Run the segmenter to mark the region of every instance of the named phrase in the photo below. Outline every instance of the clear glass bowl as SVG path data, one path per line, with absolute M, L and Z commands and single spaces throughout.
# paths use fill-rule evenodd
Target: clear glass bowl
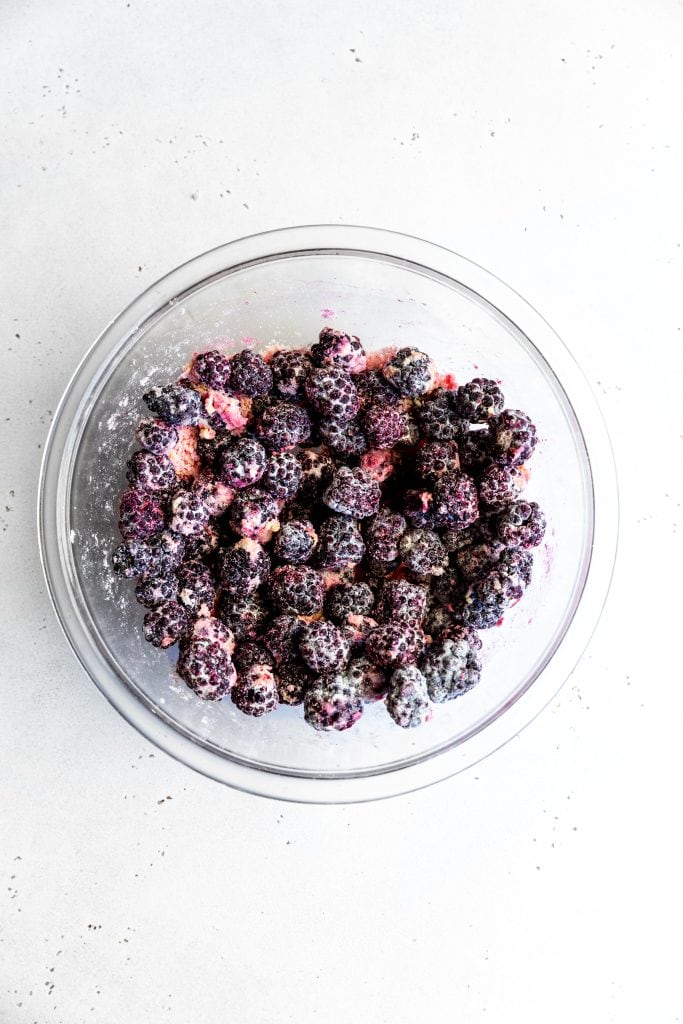
M 45 451 L 39 493 L 40 547 L 49 590 L 61 624 L 80 662 L 106 697 L 137 730 L 176 758 L 215 779 L 241 789 L 278 798 L 316 802 L 345 802 L 381 798 L 427 785 L 470 766 L 518 733 L 550 700 L 575 666 L 598 620 L 610 582 L 617 539 L 617 495 L 614 465 L 605 427 L 584 376 L 551 328 L 522 298 L 477 265 L 449 251 L 417 239 L 380 230 L 346 226 L 310 226 L 269 232 L 231 242 L 184 264 L 147 290 L 111 323 L 81 362 L 59 406 Z M 116 509 L 135 424 L 143 413 L 142 392 L 177 376 L 193 352 L 213 345 L 300 346 L 311 343 L 325 322 L 354 331 L 371 350 L 389 345 L 414 345 L 431 353 L 439 368 L 463 381 L 477 375 L 501 379 L 508 407 L 525 409 L 537 424 L 541 440 L 531 463 L 527 494 L 542 505 L 550 525 L 546 543 L 536 551 L 534 579 L 524 599 L 505 616 L 504 626 L 483 632 L 484 671 L 480 685 L 461 699 L 436 707 L 431 723 L 414 731 L 397 729 L 382 706 L 369 705 L 355 728 L 341 734 L 319 734 L 304 723 L 300 709 L 282 708 L 258 720 L 243 716 L 228 700 L 214 704 L 201 701 L 173 674 L 173 655 L 149 647 L 143 640 L 133 584 L 113 578 L 108 555 L 118 541 Z

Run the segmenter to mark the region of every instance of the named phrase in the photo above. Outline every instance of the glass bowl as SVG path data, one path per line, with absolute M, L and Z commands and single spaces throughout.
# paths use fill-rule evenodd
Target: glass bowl
M 254 793 L 298 801 L 345 802 L 381 798 L 425 786 L 468 767 L 512 738 L 546 705 L 572 671 L 597 622 L 609 587 L 617 539 L 617 494 L 613 458 L 604 424 L 585 378 L 550 326 L 514 291 L 467 259 L 422 240 L 381 230 L 347 226 L 309 226 L 272 231 L 231 242 L 189 261 L 146 290 L 107 327 L 80 364 L 57 410 L 44 455 L 39 492 L 40 548 L 48 586 L 59 620 L 81 664 L 114 707 L 147 738 L 184 763 L 223 783 Z M 142 392 L 176 378 L 194 351 L 212 346 L 297 347 L 312 343 L 324 323 L 346 328 L 362 338 L 368 350 L 411 344 L 429 352 L 442 372 L 451 372 L 461 381 L 480 375 L 501 380 L 508 407 L 525 409 L 538 426 L 540 442 L 532 460 L 527 494 L 544 508 L 550 526 L 544 545 L 536 551 L 534 577 L 525 598 L 506 615 L 503 626 L 482 632 L 484 667 L 481 684 L 462 698 L 436 707 L 431 722 L 413 731 L 396 728 L 382 705 L 368 705 L 356 727 L 341 734 L 320 734 L 305 724 L 300 708 L 282 707 L 258 720 L 242 715 L 228 699 L 214 704 L 199 700 L 173 673 L 174 654 L 148 647 L 141 633 L 142 610 L 135 600 L 133 583 L 112 577 L 109 556 L 118 539 L 116 509 L 135 424 L 144 413 Z

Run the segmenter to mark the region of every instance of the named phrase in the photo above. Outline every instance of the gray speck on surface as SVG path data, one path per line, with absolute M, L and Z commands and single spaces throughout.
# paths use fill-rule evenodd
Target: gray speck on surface
M 190 197 L 193 201 L 197 201 L 199 198 L 199 193 L 200 192 L 196 191 L 192 193 Z

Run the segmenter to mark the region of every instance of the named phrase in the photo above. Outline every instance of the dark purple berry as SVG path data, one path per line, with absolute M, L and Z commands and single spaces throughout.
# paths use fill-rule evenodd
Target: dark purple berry
M 505 410 L 493 419 L 493 449 L 495 461 L 509 465 L 518 465 L 525 462 L 531 457 L 537 442 L 536 427 L 525 413 L 518 410 Z
M 261 640 L 250 640 L 237 645 L 232 658 L 238 673 L 242 673 L 256 665 L 274 666 L 274 660 L 271 654 L 265 645 Z
M 430 601 L 439 603 L 453 611 L 462 601 L 463 595 L 461 575 L 456 568 L 448 567 L 442 575 L 431 578 Z
M 505 543 L 494 540 L 482 540 L 459 549 L 455 554 L 455 562 L 463 577 L 470 581 L 475 579 L 492 568 L 506 549 Z
M 200 382 L 215 390 L 224 392 L 228 391 L 231 371 L 230 359 L 216 350 L 210 350 L 196 355 L 192 365 L 192 369 L 195 376 Z
M 536 502 L 516 501 L 506 506 L 497 519 L 497 533 L 501 541 L 513 547 L 529 548 L 538 546 L 543 539 L 546 527 L 545 516 Z
M 367 451 L 367 440 L 360 427 L 356 421 L 344 422 L 333 419 L 324 419 L 319 424 L 319 432 L 321 437 L 335 455 L 343 457 L 362 454 Z
M 257 441 L 251 438 L 242 437 L 238 439 L 231 445 L 222 449 L 217 455 L 216 464 L 217 474 L 222 482 L 235 489 L 243 489 L 256 483 L 263 477 L 267 463 L 267 456 L 264 447 Z
M 378 513 L 381 494 L 379 486 L 375 480 L 361 468 L 351 469 L 346 466 L 340 466 L 336 471 L 334 476 L 323 496 L 323 501 L 332 511 L 359 519 L 363 519 Z
M 217 562 L 221 585 L 227 593 L 238 595 L 250 594 L 267 581 L 270 571 L 271 561 L 269 555 L 258 541 L 251 538 L 244 538 L 232 546 L 219 552 Z
M 471 422 L 484 422 L 491 417 L 499 414 L 504 409 L 504 396 L 499 386 L 495 381 L 484 378 L 476 378 L 460 387 L 455 394 L 455 401 L 458 418 Z
M 136 598 L 139 603 L 148 608 L 152 608 L 176 600 L 178 588 L 175 576 L 167 576 L 149 577 L 142 580 L 136 585 Z
M 419 576 L 441 575 L 448 563 L 448 555 L 438 535 L 433 531 L 426 529 L 410 529 L 401 538 L 399 549 L 401 559 L 409 570 Z
M 175 532 L 185 536 L 198 536 L 202 535 L 211 516 L 211 512 L 202 494 L 198 491 L 181 490 L 172 498 L 170 505 L 170 528 Z
M 190 619 L 187 610 L 176 601 L 172 600 L 154 607 L 145 613 L 143 630 L 146 641 L 157 647 L 165 648 L 174 644 L 190 630 Z
M 443 441 L 453 441 L 458 436 L 459 424 L 455 409 L 454 392 L 443 388 L 438 388 L 416 402 L 416 414 L 421 436 L 430 440 Z
M 399 556 L 399 542 L 407 528 L 406 519 L 398 513 L 383 508 L 364 525 L 364 529 L 368 558 L 375 563 L 382 563 L 389 567 L 393 568 L 398 564 Z
M 144 539 L 163 530 L 165 520 L 163 508 L 149 491 L 128 490 L 121 496 L 119 512 L 119 529 L 125 540 Z
M 275 498 L 262 489 L 254 487 L 238 492 L 229 508 L 228 517 L 230 525 L 237 535 L 256 540 L 263 544 L 267 543 L 279 528 L 279 507 Z
M 370 587 L 364 582 L 340 584 L 330 589 L 325 598 L 325 611 L 329 618 L 338 624 L 343 624 L 349 615 L 358 616 L 367 616 L 372 611 L 375 601 L 374 593 Z
M 415 662 L 421 655 L 424 649 L 425 643 L 424 635 L 421 630 L 403 623 L 381 624 L 367 636 L 365 648 L 367 657 L 376 665 L 386 668 L 395 668 L 402 665 Z
M 363 702 L 370 703 L 380 700 L 386 695 L 388 687 L 388 680 L 387 673 L 381 668 L 373 663 L 365 656 L 353 657 L 345 670 L 345 674 L 354 687 L 357 687 Z
M 349 644 L 340 629 L 332 623 L 322 619 L 313 622 L 306 626 L 299 641 L 299 653 L 305 664 L 315 673 L 325 673 L 337 671 L 342 668 L 348 661 L 350 654 Z
M 236 596 L 226 592 L 221 595 L 218 611 L 218 615 L 221 620 L 230 630 L 236 640 L 241 641 L 254 638 L 262 632 L 269 618 L 270 612 L 264 601 L 257 593 Z
M 464 624 L 477 629 L 494 627 L 501 619 L 504 612 L 521 598 L 530 581 L 531 576 L 532 556 L 527 552 L 515 548 L 504 552 L 494 566 L 486 573 L 471 584 L 466 593 L 463 614 Z
M 319 572 L 306 566 L 297 566 L 287 565 L 276 569 L 272 575 L 270 583 L 270 596 L 275 606 L 283 613 L 290 613 L 302 615 L 311 615 L 322 610 L 324 591 L 323 579 Z
M 464 473 L 456 472 L 438 480 L 434 488 L 433 512 L 435 525 L 442 528 L 463 529 L 475 522 L 479 515 L 477 491 L 473 479 Z
M 318 536 L 312 524 L 307 520 L 298 520 L 294 519 L 283 523 L 279 532 L 275 535 L 274 548 L 275 555 L 283 561 L 293 564 L 301 564 L 309 561 L 316 549 L 318 542 Z
M 204 531 L 200 536 L 186 537 L 185 556 L 188 560 L 204 559 L 208 558 L 217 550 L 219 538 L 218 530 L 210 523 L 205 526 Z
M 311 346 L 311 356 L 316 366 L 335 366 L 340 367 L 351 374 L 361 373 L 366 369 L 367 359 L 365 351 L 358 337 L 347 334 L 329 327 L 324 327 L 319 333 L 319 342 Z
M 282 401 L 274 403 L 266 408 L 256 420 L 255 431 L 258 437 L 274 452 L 282 452 L 289 451 L 297 445 L 305 443 L 311 435 L 311 421 L 308 413 L 304 407 Z
M 396 724 L 403 728 L 413 728 L 424 724 L 430 720 L 432 714 L 425 677 L 415 665 L 408 665 L 395 670 L 391 676 L 386 702 L 387 710 Z
M 414 467 L 416 474 L 423 480 L 432 485 L 442 478 L 458 472 L 460 463 L 457 445 L 451 441 L 427 441 L 416 450 Z
M 333 515 L 324 521 L 319 532 L 318 563 L 321 567 L 331 569 L 341 569 L 349 566 L 353 566 L 360 562 L 365 552 L 365 545 L 361 534 L 356 523 L 345 516 L 339 515 Z
M 304 698 L 304 716 L 307 723 L 317 730 L 327 731 L 331 730 L 342 731 L 352 727 L 362 714 L 363 708 L 362 699 L 357 687 L 344 672 L 316 679 L 307 691 Z
M 178 433 L 175 427 L 159 419 L 143 419 L 139 424 L 135 432 L 135 436 L 143 448 L 157 455 L 164 454 L 178 442 Z
M 332 365 L 313 369 L 306 380 L 305 389 L 309 403 L 321 416 L 343 422 L 353 419 L 359 410 L 360 400 L 357 390 L 349 373 L 339 367 Z
M 292 661 L 284 664 L 278 669 L 278 694 L 280 703 L 291 706 L 300 705 L 303 701 L 306 693 L 312 683 L 314 678 L 307 668 L 300 663 Z
M 302 479 L 298 494 L 298 499 L 312 502 L 319 499 L 334 475 L 335 465 L 328 454 L 310 449 L 306 449 L 299 453 L 302 471 Z
M 493 435 L 489 426 L 485 426 L 461 431 L 458 436 L 457 441 L 461 468 L 468 472 L 478 472 L 494 457 L 493 442 Z
M 521 491 L 521 480 L 518 471 L 510 466 L 494 463 L 484 470 L 479 479 L 479 498 L 481 503 L 493 509 L 498 509 L 516 499 Z
M 359 654 L 364 647 L 365 641 L 369 633 L 379 625 L 376 619 L 366 616 L 352 614 L 347 616 L 343 624 L 340 625 L 340 629 L 349 645 L 352 655 Z
M 271 369 L 261 356 L 248 350 L 243 350 L 232 356 L 230 360 L 230 388 L 237 393 L 251 397 L 265 396 L 273 387 L 273 374 Z
M 216 597 L 216 589 L 212 575 L 209 569 L 201 561 L 184 561 L 177 570 L 178 601 L 194 615 L 210 616 Z
M 424 394 L 434 386 L 435 374 L 434 367 L 429 356 L 415 349 L 406 347 L 398 350 L 396 354 L 383 368 L 383 375 L 402 396 L 414 397 Z
M 166 455 L 162 454 L 157 455 L 147 451 L 137 451 L 130 459 L 127 464 L 127 479 L 134 488 L 154 493 L 172 490 L 177 483 L 176 473 L 172 463 Z
M 153 414 L 172 426 L 185 426 L 198 424 L 202 416 L 202 403 L 200 394 L 192 388 L 176 384 L 171 384 L 163 387 L 154 387 L 142 396 L 144 400 Z
M 400 410 L 390 406 L 370 406 L 363 416 L 363 430 L 368 442 L 371 447 L 379 449 L 389 449 L 394 447 L 404 436 L 406 432 L 406 421 Z
M 217 644 L 231 657 L 235 650 L 235 638 L 231 630 L 217 618 L 212 616 L 202 616 L 194 621 L 191 637 L 187 642 L 193 642 L 197 640 L 202 640 Z
M 112 554 L 112 564 L 116 574 L 126 578 L 166 575 L 173 571 L 182 559 L 184 548 L 183 538 L 164 530 L 163 532 L 145 540 L 130 540 L 119 545 Z
M 433 643 L 425 655 L 421 663 L 421 671 L 426 680 L 428 693 L 432 701 L 440 703 L 460 697 L 479 682 L 481 671 L 481 661 L 476 649 L 463 637 L 461 640 L 447 639 Z
M 231 698 L 236 707 L 245 714 L 255 717 L 274 711 L 279 702 L 277 682 L 270 666 L 264 665 L 254 665 L 239 674 L 231 691 Z
M 383 581 L 379 590 L 375 615 L 380 623 L 404 623 L 416 627 L 420 627 L 426 611 L 427 603 L 427 589 L 403 579 Z
M 203 639 L 196 639 L 183 647 L 177 666 L 178 673 L 192 690 L 200 697 L 207 700 L 219 700 L 231 689 L 236 677 L 235 668 L 229 656 L 221 644 Z
M 270 364 L 273 374 L 275 388 L 283 397 L 300 399 L 304 397 L 304 384 L 312 365 L 311 357 L 305 352 L 283 350 L 275 353 Z
M 263 636 L 263 642 L 272 656 L 275 664 L 279 666 L 284 663 L 296 659 L 298 655 L 298 648 L 299 640 L 304 629 L 305 623 L 295 615 L 289 614 L 283 614 L 275 617 L 270 623 Z
M 367 408 L 374 406 L 394 406 L 401 402 L 401 397 L 397 391 L 379 371 L 373 370 L 358 374 L 353 378 L 361 400 L 361 408 Z
M 279 499 L 291 499 L 298 489 L 302 478 L 302 468 L 298 457 L 291 452 L 281 452 L 271 455 L 268 461 L 262 483 L 263 487 Z

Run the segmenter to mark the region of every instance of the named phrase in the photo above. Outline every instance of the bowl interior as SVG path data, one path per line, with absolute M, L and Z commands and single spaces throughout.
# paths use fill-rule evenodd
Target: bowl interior
M 585 443 L 567 394 L 531 339 L 485 298 L 450 278 L 401 258 L 352 250 L 288 252 L 233 267 L 196 283 L 123 336 L 95 377 L 81 405 L 68 467 L 68 504 L 63 533 L 70 539 L 65 557 L 75 601 L 103 657 L 136 696 L 175 729 L 224 757 L 268 771 L 311 777 L 344 778 L 388 771 L 418 762 L 467 739 L 504 714 L 533 683 L 556 650 L 576 610 L 589 567 L 593 534 L 593 487 Z M 124 467 L 132 448 L 132 430 L 145 411 L 141 396 L 148 387 L 175 379 L 195 351 L 213 347 L 298 347 L 312 343 L 324 322 L 360 335 L 369 351 L 391 345 L 414 345 L 430 353 L 442 372 L 452 372 L 460 382 L 480 375 L 501 380 L 507 407 L 525 409 L 538 426 L 540 441 L 531 463 L 527 495 L 543 507 L 550 527 L 544 544 L 536 551 L 533 581 L 524 599 L 506 615 L 503 626 L 482 632 L 484 668 L 480 685 L 461 699 L 436 707 L 432 722 L 418 730 L 398 730 L 380 705 L 369 705 L 357 726 L 343 734 L 319 734 L 305 724 L 300 709 L 282 708 L 260 719 L 246 718 L 227 700 L 214 704 L 198 700 L 174 674 L 175 648 L 163 653 L 145 644 L 141 631 L 142 610 L 135 600 L 133 584 L 113 577 L 108 556 L 119 540 L 116 524 L 117 499 L 125 485 Z

